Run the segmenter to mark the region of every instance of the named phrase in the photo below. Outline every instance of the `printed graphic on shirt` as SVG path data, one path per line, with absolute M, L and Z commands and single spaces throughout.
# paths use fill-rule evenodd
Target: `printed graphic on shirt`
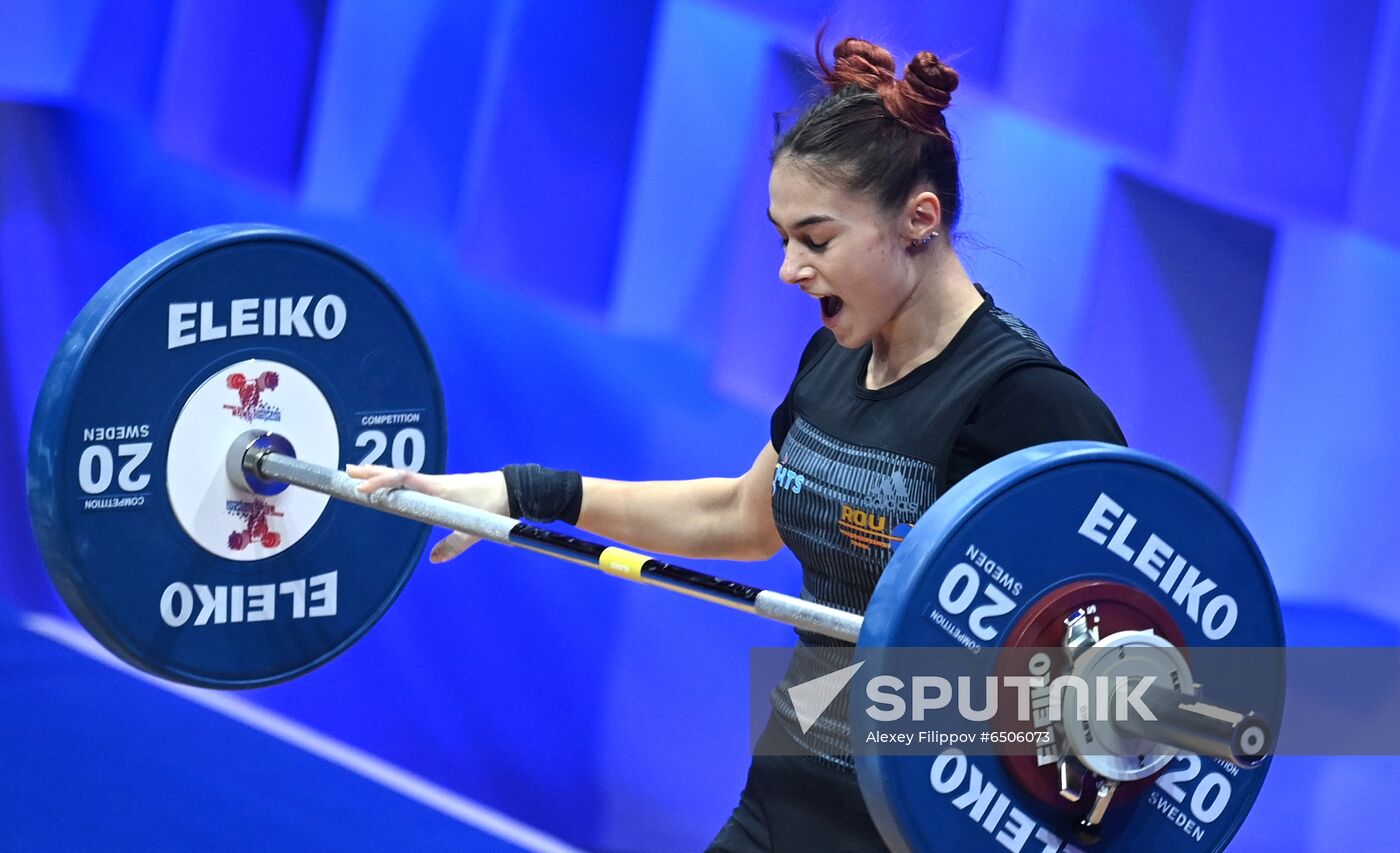
M 892 474 L 881 479 L 873 491 L 855 504 L 842 504 L 838 528 L 856 549 L 867 551 L 873 548 L 880 548 L 893 552 L 903 540 L 921 513 L 921 507 L 911 499 L 909 489 L 902 470 L 897 468 Z
M 804 566 L 804 591 L 819 601 L 862 611 L 891 555 L 936 496 L 936 465 L 886 450 L 855 445 L 838 440 L 799 416 L 794 421 L 781 450 L 772 488 L 774 517 L 781 535 Z

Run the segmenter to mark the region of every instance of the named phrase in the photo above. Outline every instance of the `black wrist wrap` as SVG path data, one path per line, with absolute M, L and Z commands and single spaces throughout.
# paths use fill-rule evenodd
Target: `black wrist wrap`
M 502 470 L 505 476 L 510 516 L 540 522 L 562 520 L 570 524 L 577 524 L 583 495 L 581 475 L 576 471 L 568 471 L 546 468 L 536 464 L 506 465 Z

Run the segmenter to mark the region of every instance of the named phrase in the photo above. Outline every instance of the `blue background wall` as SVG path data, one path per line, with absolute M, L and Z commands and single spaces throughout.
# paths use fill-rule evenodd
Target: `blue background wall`
M 1293 642 L 1393 641 L 1400 630 L 1399 487 L 1393 366 L 1400 358 L 1400 168 L 1400 0 L 1277 3 L 1260 0 L 845 2 L 682 0 L 618 3 L 278 0 L 242 5 L 210 0 L 3 0 L 0 9 L 0 529 L 0 599 L 27 610 L 62 612 L 29 533 L 22 477 L 30 417 L 46 366 L 70 320 L 106 278 L 145 248 L 189 228 L 224 221 L 274 221 L 345 245 L 389 278 L 424 327 L 447 385 L 454 471 L 532 460 L 614 477 L 669 478 L 741 472 L 766 440 L 766 421 L 816 320 L 809 302 L 777 282 L 778 247 L 763 214 L 774 112 L 791 108 L 811 82 L 803 69 L 818 22 L 910 52 L 928 47 L 952 58 L 964 77 L 948 118 L 963 147 L 967 197 L 962 252 L 976 278 L 1041 332 L 1113 407 L 1133 445 L 1180 462 L 1230 498 L 1255 533 L 1275 573 Z M 694 850 L 723 822 L 746 769 L 748 648 L 789 641 L 785 629 L 499 549 L 480 549 L 449 567 L 423 567 L 380 627 L 322 671 L 251 697 L 584 847 Z M 1396 759 L 1281 759 L 1240 842 L 1258 848 L 1360 844 Z M 716 572 L 795 591 L 797 567 L 782 555 L 764 565 L 716 565 Z

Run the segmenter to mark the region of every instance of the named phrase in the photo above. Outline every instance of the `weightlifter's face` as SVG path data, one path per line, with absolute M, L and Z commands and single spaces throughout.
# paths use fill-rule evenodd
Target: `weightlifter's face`
M 770 175 L 770 205 L 768 213 L 782 240 L 784 254 L 779 273 L 784 282 L 796 285 L 819 302 L 822 324 L 832 331 L 838 343 L 851 349 L 863 346 L 892 322 L 917 285 L 917 273 L 907 251 L 908 238 L 901 235 L 896 217 L 881 210 L 869 199 L 823 180 L 785 156 L 775 164 Z

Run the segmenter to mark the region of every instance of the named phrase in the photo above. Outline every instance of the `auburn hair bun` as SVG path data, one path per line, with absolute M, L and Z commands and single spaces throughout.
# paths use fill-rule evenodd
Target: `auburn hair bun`
M 951 101 L 951 94 L 959 85 L 959 77 L 955 70 L 943 62 L 931 52 L 924 51 L 917 54 L 908 65 L 903 82 L 914 95 L 927 100 L 929 104 L 940 110 L 945 109 Z
M 836 45 L 834 52 L 835 65 L 828 68 L 819 46 L 818 59 L 824 84 L 833 92 L 852 86 L 878 94 L 892 117 L 916 131 L 937 134 L 946 133 L 942 112 L 950 105 L 952 93 L 960 83 L 956 71 L 928 51 L 918 53 L 908 64 L 903 79 L 896 79 L 894 57 L 887 49 L 858 38 L 846 38 Z
M 892 54 L 886 49 L 862 39 L 848 37 L 837 44 L 834 50 L 835 64 L 833 68 L 826 68 L 823 58 L 819 55 L 826 84 L 834 92 L 851 85 L 870 91 L 878 91 L 892 87 L 897 83 L 895 76 L 895 62 Z

